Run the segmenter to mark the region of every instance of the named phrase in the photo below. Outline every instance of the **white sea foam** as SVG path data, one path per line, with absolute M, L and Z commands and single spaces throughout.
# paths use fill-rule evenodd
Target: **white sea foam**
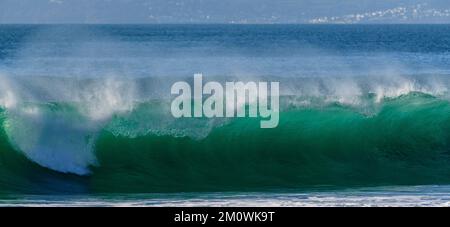
M 6 199 L 0 200 L 1 206 L 71 206 L 75 207 L 94 206 L 106 206 L 127 207 L 131 206 L 142 207 L 154 206 L 169 207 L 204 207 L 208 206 L 213 207 L 337 207 L 370 207 L 374 206 L 379 207 L 445 207 L 450 206 L 450 195 L 448 194 L 449 186 L 431 186 L 400 186 L 365 188 L 354 188 L 343 190 L 336 190 L 304 192 L 261 192 L 239 193 L 228 192 L 220 193 L 199 193 L 143 194 L 108 196 L 104 197 L 100 196 L 58 196 L 52 195 L 50 199 L 48 196 L 22 196 L 16 199 Z

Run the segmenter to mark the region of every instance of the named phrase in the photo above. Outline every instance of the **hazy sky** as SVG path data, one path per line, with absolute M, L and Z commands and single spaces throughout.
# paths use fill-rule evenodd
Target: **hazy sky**
M 0 23 L 450 23 L 450 0 L 330 0 L 0 0 Z

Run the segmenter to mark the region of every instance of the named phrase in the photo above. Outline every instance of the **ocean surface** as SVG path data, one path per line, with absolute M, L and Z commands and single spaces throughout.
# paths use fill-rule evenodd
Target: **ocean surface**
M 450 196 L 450 25 L 0 25 L 0 206 L 418 206 L 448 206 Z M 259 118 L 174 118 L 170 113 L 171 85 L 177 81 L 192 81 L 194 73 L 202 73 L 205 81 L 274 81 L 280 83 L 280 116 L 278 128 L 261 130 Z

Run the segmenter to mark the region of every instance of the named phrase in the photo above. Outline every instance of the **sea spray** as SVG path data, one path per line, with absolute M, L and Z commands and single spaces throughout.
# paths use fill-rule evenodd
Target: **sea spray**
M 211 81 L 207 83 L 203 86 L 203 74 L 194 74 L 194 87 L 193 92 L 188 82 L 177 82 L 172 85 L 171 90 L 171 94 L 179 94 L 171 103 L 171 113 L 175 118 L 184 117 L 188 118 L 193 117 L 205 117 L 209 118 L 214 117 L 258 117 L 259 113 L 261 118 L 266 118 L 269 120 L 261 120 L 260 128 L 273 128 L 277 126 L 279 121 L 279 82 L 270 82 L 270 93 L 268 90 L 268 82 L 262 82 L 257 83 L 253 82 L 226 82 L 225 90 L 220 83 Z M 203 99 L 203 94 L 211 94 L 204 102 Z M 270 106 L 268 101 L 270 98 Z

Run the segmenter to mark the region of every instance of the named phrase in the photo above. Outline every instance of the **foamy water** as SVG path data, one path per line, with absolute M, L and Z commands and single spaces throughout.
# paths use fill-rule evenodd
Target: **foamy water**
M 260 193 L 256 192 L 244 193 L 236 192 L 214 193 L 185 193 L 163 194 L 149 194 L 89 196 L 21 196 L 0 199 L 0 206 L 72 206 L 76 207 L 91 206 L 101 206 L 128 207 L 132 206 L 145 207 L 234 207 L 349 207 L 415 207 L 417 206 L 424 207 L 450 206 L 449 186 L 434 186 L 405 186 L 389 187 L 357 188 L 342 190 L 308 192 Z

